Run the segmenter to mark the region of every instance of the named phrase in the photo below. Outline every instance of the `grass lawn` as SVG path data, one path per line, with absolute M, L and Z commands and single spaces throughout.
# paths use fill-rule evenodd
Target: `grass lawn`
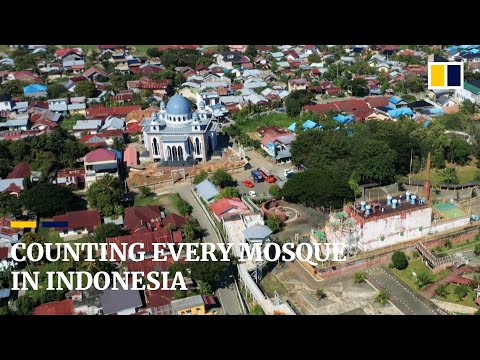
M 297 120 L 292 118 L 287 115 L 283 113 L 272 113 L 267 115 L 251 118 L 238 124 L 238 126 L 242 131 L 248 133 L 255 132 L 258 127 L 262 125 L 275 125 L 283 127 L 288 127 Z
M 287 290 L 283 283 L 279 281 L 275 275 L 271 273 L 269 273 L 261 280 L 260 284 L 261 286 L 269 297 L 273 298 L 275 294 L 275 290 L 281 296 L 285 294 L 287 294 Z
M 40 226 L 40 227 L 37 228 L 37 233 L 43 236 L 46 240 L 46 242 L 55 243 L 59 242 L 63 242 L 63 240 L 59 237 L 58 232 L 56 232 L 54 228 L 44 228 Z M 41 224 L 42 221 L 51 221 L 51 219 L 42 219 L 41 218 L 40 223 Z
M 475 291 L 471 289 L 470 290 L 466 297 L 465 297 L 460 301 L 459 301 L 457 296 L 454 294 L 454 290 L 456 286 L 455 284 L 449 284 L 447 287 L 448 294 L 446 298 L 445 298 L 437 296 L 434 298 L 441 301 L 446 301 L 451 303 L 472 307 L 477 308 L 477 306 L 474 300 L 476 295 Z
M 134 201 L 134 205 L 137 206 L 141 206 L 156 205 L 160 206 L 161 209 L 165 209 L 166 213 L 177 212 L 174 207 L 172 203 L 171 198 L 172 194 L 168 194 L 164 195 L 151 195 L 145 198 L 136 197 Z
M 464 183 L 473 181 L 475 174 L 478 170 L 475 165 L 468 165 L 456 167 L 457 173 L 458 178 L 460 183 Z M 440 182 L 442 182 L 442 170 L 432 169 L 431 173 L 431 177 L 432 185 L 436 186 Z M 427 172 L 423 171 L 419 173 L 410 175 L 412 180 L 422 180 L 422 181 L 426 179 L 426 173 Z
M 432 276 L 435 282 L 440 280 L 450 273 L 450 270 L 446 269 L 436 274 L 432 274 L 431 270 L 423 263 L 422 259 L 417 259 L 409 262 L 409 266 L 404 270 L 390 269 L 393 273 L 410 287 L 414 290 L 418 292 L 419 291 L 417 286 L 415 283 L 415 278 L 412 272 L 415 272 L 417 275 L 423 271 L 429 272 Z

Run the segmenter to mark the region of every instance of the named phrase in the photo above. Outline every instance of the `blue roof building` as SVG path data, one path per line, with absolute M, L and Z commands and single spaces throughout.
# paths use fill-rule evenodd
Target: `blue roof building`
M 324 126 L 319 125 L 315 122 L 310 119 L 308 119 L 303 123 L 302 128 L 305 130 L 316 128 L 321 128 Z M 296 123 L 292 123 L 287 129 L 293 132 L 296 130 Z
M 32 85 L 25 86 L 23 89 L 23 91 L 25 95 L 34 94 L 41 92 L 43 92 L 47 90 L 47 86 L 40 84 L 30 84 Z
M 243 232 L 244 237 L 250 242 L 264 242 L 272 233 L 272 231 L 268 226 L 264 225 L 255 225 L 245 229 Z
M 333 116 L 333 121 L 334 120 L 340 123 L 345 124 L 353 121 L 353 117 L 350 115 L 347 116 L 339 114 L 334 117 Z
M 207 179 L 206 179 L 197 185 L 196 184 L 196 189 L 199 194 L 207 203 L 212 201 L 220 192 L 217 188 L 212 182 Z
M 409 108 L 398 108 L 400 109 L 396 109 L 390 110 L 388 111 L 388 115 L 393 119 L 395 119 L 401 116 L 413 116 L 413 111 Z

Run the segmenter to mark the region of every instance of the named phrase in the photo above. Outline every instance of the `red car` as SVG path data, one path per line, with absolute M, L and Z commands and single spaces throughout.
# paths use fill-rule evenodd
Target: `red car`
M 253 188 L 254 186 L 254 184 L 249 180 L 245 180 L 244 179 L 243 184 L 249 188 Z

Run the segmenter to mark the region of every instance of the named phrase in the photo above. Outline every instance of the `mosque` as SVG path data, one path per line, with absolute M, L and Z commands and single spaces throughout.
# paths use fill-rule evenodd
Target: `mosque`
M 144 145 L 152 160 L 166 166 L 175 165 L 191 166 L 197 162 L 206 162 L 212 154 L 217 145 L 217 135 L 216 131 L 218 123 L 211 120 L 212 116 L 207 110 L 203 100 L 197 104 L 198 111 L 192 111 L 188 100 L 182 96 L 177 94 L 170 98 L 167 104 L 162 101 L 160 104 L 160 111 L 152 114 L 151 118 L 145 118 L 141 123 L 143 130 L 143 135 Z

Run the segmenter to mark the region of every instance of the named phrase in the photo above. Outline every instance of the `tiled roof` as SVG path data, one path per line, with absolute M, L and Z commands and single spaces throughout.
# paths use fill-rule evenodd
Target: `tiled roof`
M 98 149 L 88 153 L 85 157 L 85 162 L 91 163 L 91 162 L 112 161 L 116 159 L 116 154 L 114 151 L 105 149 Z
M 31 175 L 32 168 L 29 164 L 25 162 L 20 162 L 22 163 L 17 164 L 7 176 L 7 179 L 23 178 L 30 177 Z
M 74 311 L 73 300 L 71 299 L 66 299 L 64 300 L 51 302 L 42 304 L 36 307 L 33 312 L 33 315 L 73 315 Z
M 109 108 L 101 107 L 90 108 L 86 110 L 86 118 L 89 119 L 113 116 L 126 117 L 131 111 L 141 110 L 141 105 L 128 105 L 126 106 L 121 106 L 113 107 Z
M 54 228 L 58 231 L 62 230 L 75 229 L 81 229 L 86 228 L 89 232 L 93 232 L 95 228 L 101 224 L 101 219 L 100 214 L 98 210 L 84 210 L 78 211 L 69 212 L 63 215 L 55 216 L 53 217 L 53 221 L 58 222 L 68 222 L 68 227 L 60 228 Z
M 170 224 L 176 228 L 179 228 L 183 226 L 187 221 L 184 217 L 174 213 L 171 213 L 165 217 L 162 221 L 162 223 L 165 227 L 166 226 L 169 224 Z
M 124 150 L 124 154 L 123 159 L 127 166 L 134 166 L 138 165 L 138 154 L 137 150 L 135 146 L 129 146 Z
M 149 206 L 133 206 L 125 209 L 124 224 L 124 229 L 128 231 L 133 231 L 139 228 L 147 227 L 147 224 L 154 228 L 161 224 L 161 218 L 159 206 L 151 205 Z
M 110 238 L 107 238 L 107 242 L 110 244 L 114 243 L 121 247 L 121 244 L 145 243 L 144 249 L 137 249 L 136 247 L 137 252 L 143 251 L 147 253 L 151 253 L 154 252 L 154 243 L 172 243 L 173 241 L 172 235 L 170 230 L 166 228 L 161 228 L 151 232 L 145 233 L 141 233 Z M 121 259 L 114 252 L 114 256 L 117 261 Z
M 0 260 L 5 260 L 9 258 L 10 257 L 9 253 L 10 247 L 6 247 L 6 246 L 4 247 L 0 247 Z
M 213 203 L 209 206 L 212 211 L 219 217 L 220 217 L 225 213 L 229 211 L 234 210 L 235 212 L 239 212 L 248 210 L 248 208 L 240 199 L 230 198 L 223 198 Z

